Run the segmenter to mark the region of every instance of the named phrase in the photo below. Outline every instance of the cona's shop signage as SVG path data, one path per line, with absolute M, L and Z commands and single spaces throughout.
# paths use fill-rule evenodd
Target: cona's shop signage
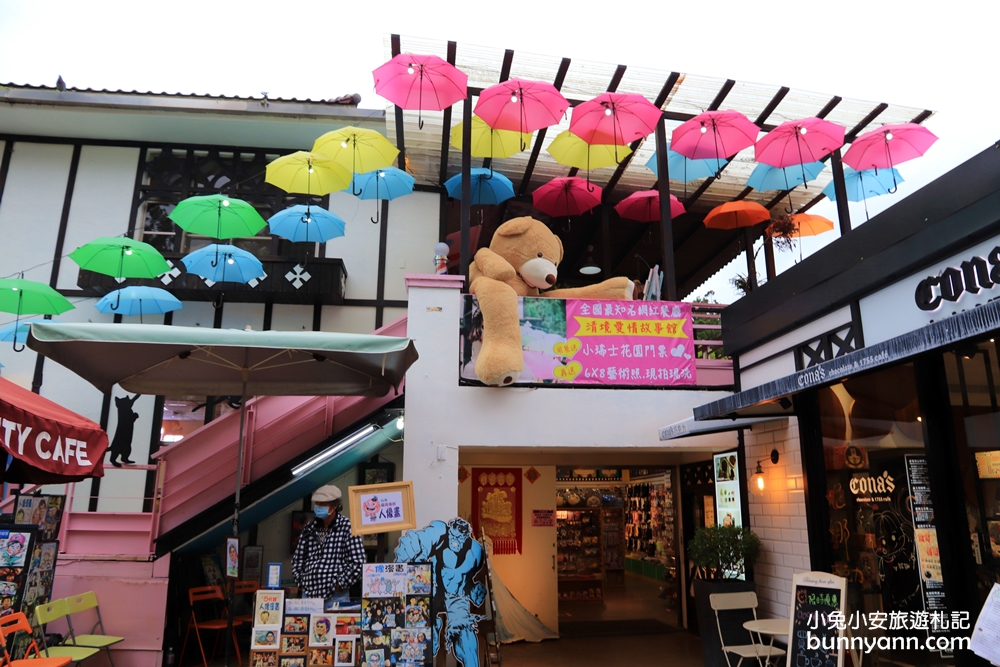
M 591 299 L 555 299 L 527 297 L 519 299 L 519 315 L 524 369 L 515 384 L 559 386 L 672 386 L 693 385 L 697 383 L 694 337 L 691 304 L 682 302 L 642 301 L 611 301 Z M 461 380 L 477 381 L 474 369 L 482 343 L 483 321 L 475 296 L 465 296 L 460 353 Z

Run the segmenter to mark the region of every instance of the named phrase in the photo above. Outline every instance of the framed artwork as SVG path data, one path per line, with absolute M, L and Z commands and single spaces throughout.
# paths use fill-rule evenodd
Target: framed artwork
M 280 629 L 276 627 L 268 628 L 257 628 L 255 627 L 252 634 L 252 642 L 251 649 L 256 650 L 269 650 L 276 651 L 279 647 Z
M 399 482 L 348 487 L 351 526 L 353 535 L 361 535 L 411 529 L 416 527 L 412 481 Z
M 278 562 L 272 562 L 267 564 L 267 578 L 266 587 L 269 589 L 277 589 L 281 587 L 282 571 L 282 563 Z
M 308 638 L 308 643 L 309 647 L 332 647 L 335 627 L 335 615 L 310 615 L 310 628 Z
M 277 667 L 277 651 L 261 651 L 251 650 L 250 663 L 251 667 Z
M 293 554 L 304 526 L 314 519 L 314 513 L 310 511 L 291 511 L 290 544 L 289 553 Z
M 223 570 L 219 561 L 217 553 L 205 554 L 201 556 L 201 562 L 206 585 L 215 585 L 224 586 Z
M 301 634 L 305 634 L 308 632 L 309 620 L 309 615 L 296 615 L 285 614 L 283 622 L 283 633 Z
M 243 550 L 243 579 L 253 581 L 260 582 L 263 566 L 263 546 L 246 546 Z
M 226 578 L 239 579 L 239 538 L 235 537 L 226 538 L 226 570 L 225 574 Z
M 284 598 L 284 591 L 263 589 L 256 591 L 255 596 L 253 622 L 254 627 L 267 627 L 272 628 L 276 631 L 280 631 Z M 277 642 L 273 648 L 277 648 Z
M 280 644 L 282 655 L 305 655 L 307 648 L 307 636 L 304 634 L 296 635 L 282 634 Z
M 313 648 L 309 650 L 308 659 L 308 665 L 311 667 L 332 667 L 334 663 L 333 658 L 333 648 Z
M 335 661 L 335 665 L 339 667 L 353 667 L 354 663 L 355 647 L 355 637 L 349 638 L 338 638 L 336 642 Z
M 383 484 L 395 482 L 395 464 L 390 462 L 384 463 L 362 463 L 358 465 L 358 484 L 362 485 Z
M 336 626 L 335 633 L 338 637 L 360 635 L 361 631 L 361 617 L 360 613 L 348 613 L 344 614 L 338 614 L 336 618 Z
M 278 667 L 306 667 L 305 656 L 297 657 L 282 656 L 279 659 Z

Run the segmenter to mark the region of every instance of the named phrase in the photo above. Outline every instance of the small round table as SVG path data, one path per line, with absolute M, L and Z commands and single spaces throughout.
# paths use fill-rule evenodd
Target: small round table
M 759 644 L 763 645 L 762 636 L 767 634 L 770 638 L 768 646 L 769 650 L 773 648 L 774 636 L 787 636 L 791 619 L 779 619 L 758 619 L 745 622 L 742 626 L 751 633 L 751 640 L 754 633 L 758 635 Z M 763 665 L 770 665 L 770 656 L 769 654 L 762 664 L 758 655 L 758 662 Z

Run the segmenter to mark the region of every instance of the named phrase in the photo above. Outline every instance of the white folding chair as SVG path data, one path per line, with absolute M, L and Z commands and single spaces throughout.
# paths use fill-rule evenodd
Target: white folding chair
M 710 594 L 710 604 L 715 614 L 720 641 L 728 666 L 733 667 L 729 656 L 730 652 L 740 657 L 736 667 L 740 667 L 743 659 L 752 658 L 768 660 L 785 655 L 785 650 L 753 642 L 752 633 L 750 634 L 751 644 L 727 645 L 722 630 L 718 611 L 729 611 L 751 609 L 755 620 L 757 619 L 756 609 L 758 605 L 756 593 L 752 591 L 746 592 L 724 593 Z

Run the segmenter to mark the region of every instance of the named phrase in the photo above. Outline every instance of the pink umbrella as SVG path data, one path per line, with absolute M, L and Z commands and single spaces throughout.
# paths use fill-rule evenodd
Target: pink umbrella
M 755 158 L 757 162 L 780 168 L 815 162 L 820 160 L 844 144 L 845 127 L 816 117 L 784 122 L 756 142 L 755 149 Z
M 601 203 L 602 187 L 587 183 L 584 179 L 577 177 L 564 177 L 553 179 L 536 189 L 532 194 L 534 208 L 554 217 L 566 217 L 580 215 L 592 209 Z
M 717 159 L 717 171 L 721 171 L 721 160 L 732 157 L 744 149 L 755 144 L 760 129 L 741 113 L 734 111 L 706 111 L 683 123 L 673 130 L 671 142 L 671 149 L 691 159 Z
M 604 93 L 573 108 L 570 131 L 588 144 L 624 145 L 653 133 L 662 116 L 662 111 L 639 94 Z
M 843 157 L 843 162 L 858 171 L 873 169 L 891 169 L 897 164 L 923 155 L 938 138 L 926 128 L 913 122 L 901 124 L 887 124 L 866 133 L 856 138 Z M 896 180 L 893 173 L 894 187 L 891 192 L 895 192 Z
M 481 92 L 475 107 L 475 114 L 484 120 L 493 129 L 517 131 L 523 133 L 529 133 L 558 123 L 569 106 L 569 102 L 552 84 L 515 78 L 489 87 Z
M 660 198 L 658 190 L 644 190 L 635 192 L 616 204 L 614 208 L 622 218 L 643 222 L 652 222 L 660 219 Z M 674 218 L 685 213 L 685 208 L 674 195 L 670 195 L 670 216 Z
M 468 76 L 438 56 L 428 55 L 399 54 L 373 71 L 376 92 L 402 109 L 433 110 L 442 110 L 467 97 Z M 418 116 L 418 125 L 422 130 L 423 124 L 422 117 Z

